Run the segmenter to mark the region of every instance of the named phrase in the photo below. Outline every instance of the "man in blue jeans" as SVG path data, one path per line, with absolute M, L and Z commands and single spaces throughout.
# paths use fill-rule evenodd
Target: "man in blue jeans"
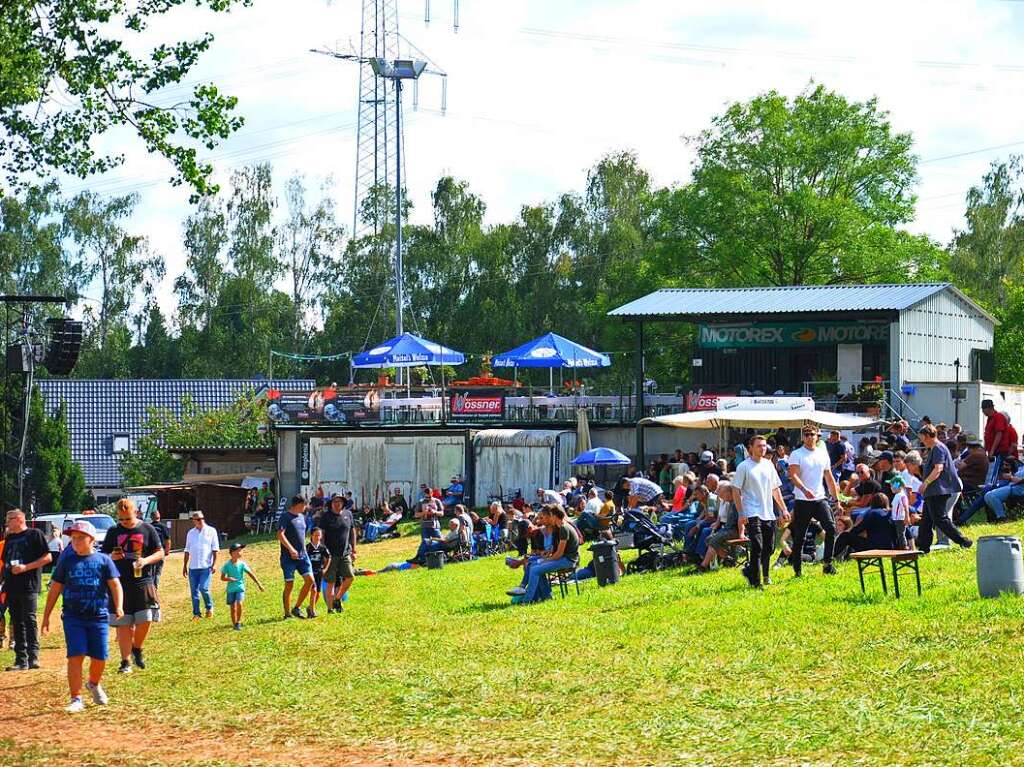
M 313 587 L 312 565 L 305 548 L 306 530 L 305 511 L 307 502 L 300 494 L 292 498 L 288 509 L 280 515 L 278 522 L 278 531 L 277 535 L 280 545 L 280 564 L 285 582 L 283 597 L 284 618 L 295 617 L 301 619 L 306 618 L 300 608 Z M 296 572 L 303 578 L 303 584 L 294 606 L 289 610 L 290 599 Z
M 216 561 L 219 550 L 219 535 L 215 528 L 206 524 L 202 511 L 192 511 L 191 516 L 193 529 L 188 532 L 186 539 L 182 574 L 189 579 L 194 621 L 200 619 L 200 596 L 204 602 L 206 618 L 211 618 L 213 604 L 210 592 L 210 578 L 216 566 Z
M 572 567 L 578 562 L 579 541 L 574 530 L 565 523 L 565 513 L 563 508 L 553 505 L 548 508 L 545 518 L 545 523 L 553 535 L 553 550 L 542 553 L 537 561 L 530 566 L 525 593 L 521 601 L 525 603 L 540 601 L 550 596 L 550 592 L 541 586 L 547 587 L 546 573 Z
M 1021 464 L 1006 485 L 986 492 L 984 496 L 984 503 L 993 510 L 997 520 L 1002 521 L 1006 520 L 1005 502 L 1010 499 L 1024 497 L 1024 464 Z

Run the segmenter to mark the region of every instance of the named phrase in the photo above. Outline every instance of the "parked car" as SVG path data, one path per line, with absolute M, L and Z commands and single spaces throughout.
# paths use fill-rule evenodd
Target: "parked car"
M 75 521 L 82 520 L 90 522 L 96 530 L 96 549 L 98 550 L 104 541 L 107 531 L 117 524 L 112 517 L 102 514 L 79 512 L 69 513 L 41 515 L 34 517 L 30 524 L 46 531 L 45 523 L 51 525 L 54 530 L 53 538 L 47 537 L 51 541 L 50 550 L 56 555 L 70 544 L 70 539 L 64 532 Z M 59 548 L 53 545 L 59 542 L 55 531 L 60 531 Z

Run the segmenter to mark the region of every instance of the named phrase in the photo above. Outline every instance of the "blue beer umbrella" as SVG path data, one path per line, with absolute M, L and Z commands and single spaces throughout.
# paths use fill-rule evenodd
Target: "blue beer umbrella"
M 409 333 L 405 333 L 400 336 L 385 341 L 373 348 L 355 355 L 351 361 L 354 368 L 417 367 L 423 365 L 461 365 L 466 361 L 463 353 L 443 346 L 437 343 Z
M 614 449 L 603 447 L 597 447 L 582 453 L 572 460 L 572 465 L 628 465 L 632 462 L 626 455 Z
M 612 365 L 609 356 L 576 343 L 557 334 L 549 332 L 514 349 L 492 357 L 491 364 L 493 368 L 583 368 L 606 367 Z

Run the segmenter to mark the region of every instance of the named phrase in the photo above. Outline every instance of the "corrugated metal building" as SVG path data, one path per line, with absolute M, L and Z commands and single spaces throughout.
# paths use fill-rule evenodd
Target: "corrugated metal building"
M 520 489 L 529 503 L 535 499 L 534 493 L 538 487 L 559 488 L 573 473 L 571 462 L 576 454 L 576 433 L 564 430 L 516 429 L 489 429 L 478 432 L 473 438 L 474 474 L 474 503 L 482 506 L 489 497 L 506 496 Z
M 699 325 L 693 357 L 693 385 L 772 392 L 802 393 L 805 382 L 830 379 L 839 383 L 840 393 L 859 382 L 881 377 L 897 389 L 907 381 L 953 381 L 957 375 L 956 360 L 961 361 L 960 380 L 985 378 L 990 369 L 995 319 L 948 282 L 904 285 L 855 285 L 709 289 L 661 289 L 614 310 L 609 315 L 640 324 L 661 321 L 685 321 Z

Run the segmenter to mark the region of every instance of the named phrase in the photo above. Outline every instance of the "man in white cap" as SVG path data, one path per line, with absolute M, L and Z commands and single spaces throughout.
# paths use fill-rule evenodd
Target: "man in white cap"
M 69 713 L 80 713 L 85 707 L 82 696 L 83 665 L 86 655 L 90 658 L 89 676 L 86 687 L 96 705 L 107 705 L 108 698 L 100 683 L 109 653 L 108 604 L 112 604 L 115 619 L 123 617 L 123 595 L 117 566 L 107 554 L 93 552 L 96 530 L 87 520 L 78 520 L 66 531 L 71 540 L 71 550 L 63 553 L 54 568 L 41 626 L 42 634 L 48 634 L 51 615 L 58 599 L 62 596 L 62 620 L 67 652 L 67 675 L 71 700 L 66 709 Z

